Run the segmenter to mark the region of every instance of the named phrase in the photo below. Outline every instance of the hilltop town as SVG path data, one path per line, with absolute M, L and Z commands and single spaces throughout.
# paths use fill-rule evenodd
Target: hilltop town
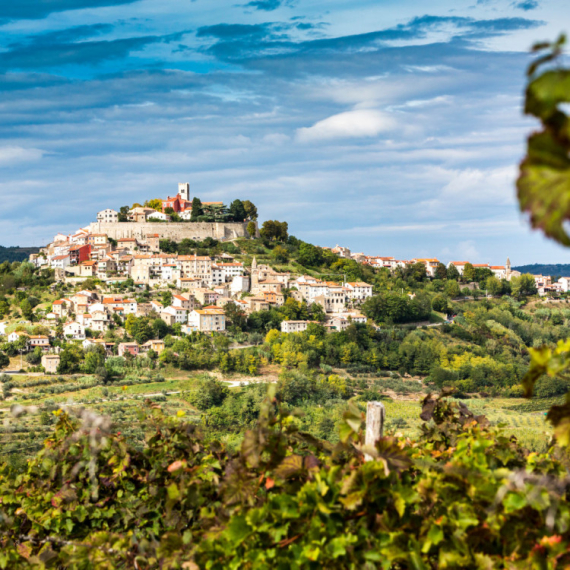
M 287 242 L 286 223 L 267 221 L 260 232 L 257 223 L 257 210 L 251 202 L 236 200 L 228 208 L 221 202 L 201 202 L 197 197 L 191 200 L 189 183 L 179 183 L 177 195 L 115 210 L 107 208 L 97 213 L 97 221 L 69 235 L 58 233 L 50 244 L 30 256 L 30 261 L 36 268 L 53 270 L 56 283 L 75 288 L 71 294 L 56 299 L 44 310 L 36 310 L 35 317 L 47 327 L 49 334 L 31 335 L 25 331 L 13 331 L 6 339 L 25 345 L 27 350 L 43 350 L 42 365 L 46 372 L 57 372 L 60 360 L 52 341 L 58 337 L 83 343 L 83 347 L 100 344 L 109 354 L 113 354 L 113 344 L 104 338 L 110 329 L 122 329 L 129 318 L 155 318 L 182 334 L 224 332 L 234 319 L 283 307 L 288 300 L 311 309 L 310 318 L 283 318 L 279 324 L 282 333 L 303 332 L 313 320 L 322 323 L 327 330 L 345 331 L 352 323 L 375 323 L 362 310 L 363 304 L 374 296 L 373 282 L 349 277 L 340 263 L 338 270 L 328 275 L 309 274 L 303 269 L 315 263 L 310 257 L 328 255 L 340 262 L 348 261 L 369 272 L 369 276 L 386 271 L 393 276 L 419 271 L 420 277 L 437 282 L 448 280 L 446 295 L 451 298 L 482 290 L 490 296 L 506 292 L 510 282 L 521 275 L 512 269 L 508 258 L 505 265 L 473 264 L 466 261 L 452 261 L 445 265 L 435 258 L 415 258 L 407 260 L 353 253 L 347 247 L 319 248 L 304 243 L 306 261 L 289 271 L 275 269 L 287 261 L 287 251 L 280 245 L 275 246 L 265 263 L 258 263 L 254 248 L 247 247 L 258 240 Z M 146 338 L 140 343 L 132 340 L 118 344 L 114 350 L 119 356 L 144 354 L 150 350 L 159 353 L 165 348 L 161 338 Z M 570 278 L 562 278 L 554 284 L 549 276 L 533 276 L 538 295 L 553 295 L 568 292 Z M 457 281 L 465 283 L 462 293 Z M 446 313 L 445 305 L 438 310 Z

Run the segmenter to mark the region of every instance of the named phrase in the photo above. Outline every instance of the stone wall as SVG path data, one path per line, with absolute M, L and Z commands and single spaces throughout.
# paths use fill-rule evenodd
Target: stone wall
M 105 234 L 116 240 L 123 238 L 136 238 L 143 241 L 148 234 L 158 234 L 161 239 L 169 239 L 179 242 L 184 238 L 202 240 L 208 237 L 216 239 L 230 239 L 248 236 L 246 228 L 248 223 L 211 223 L 189 222 L 185 223 L 127 222 L 116 223 L 104 222 L 92 222 L 89 227 L 90 233 L 98 233 Z

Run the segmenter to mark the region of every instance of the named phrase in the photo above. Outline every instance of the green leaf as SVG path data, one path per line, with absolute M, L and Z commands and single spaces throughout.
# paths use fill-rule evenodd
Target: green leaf
M 169 499 L 173 501 L 177 501 L 180 497 L 180 492 L 176 484 L 172 483 L 167 487 L 167 491 Z
M 522 493 L 509 492 L 503 501 L 503 505 L 506 513 L 511 513 L 517 510 L 519 510 L 527 506 L 527 501 L 525 497 Z

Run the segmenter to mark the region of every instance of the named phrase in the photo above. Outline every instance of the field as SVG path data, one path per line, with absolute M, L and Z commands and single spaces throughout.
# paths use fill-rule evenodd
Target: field
M 505 435 L 513 435 L 528 448 L 534 451 L 544 450 L 550 437 L 551 427 L 545 420 L 545 412 L 552 404 L 551 400 L 531 401 L 520 399 L 485 398 L 481 399 L 460 400 L 465 404 L 477 415 L 483 414 L 488 418 L 492 425 L 499 426 L 504 431 Z M 420 402 L 411 400 L 383 400 L 386 410 L 386 421 L 387 429 L 406 436 L 414 436 L 422 422 L 419 417 L 420 409 Z
M 118 432 L 141 445 L 144 440 L 145 425 L 142 421 L 145 400 L 149 399 L 159 403 L 168 415 L 183 411 L 188 419 L 199 421 L 201 413 L 188 403 L 186 396 L 207 373 L 188 373 L 168 369 L 158 373 L 147 371 L 128 376 L 122 380 L 104 386 L 94 376 L 84 375 L 64 376 L 12 375 L 10 392 L 0 404 L 0 418 L 4 419 L 0 431 L 0 456 L 8 456 L 10 461 L 21 462 L 28 455 L 40 449 L 43 441 L 49 434 L 55 421 L 54 411 L 64 406 L 77 409 L 82 406 L 111 417 Z M 554 403 L 554 399 L 529 401 L 521 399 L 480 398 L 463 401 L 474 413 L 486 415 L 492 424 L 501 427 L 507 435 L 514 435 L 531 450 L 539 451 L 544 449 L 549 439 L 551 430 L 545 419 L 545 411 Z M 416 382 L 399 382 L 410 387 L 406 390 L 399 390 L 399 394 L 392 389 L 382 389 L 382 380 L 377 380 L 375 386 L 383 392 L 382 399 L 386 408 L 386 432 L 412 437 L 417 434 L 421 421 L 419 417 L 422 395 Z M 38 407 L 36 413 L 13 417 L 9 410 L 16 404 Z M 244 378 L 233 376 L 225 379 L 232 390 L 240 390 L 239 382 Z M 239 444 L 239 436 L 234 435 L 222 438 L 233 445 Z M 258 376 L 257 381 L 276 381 L 273 375 L 266 378 Z M 363 381 L 353 378 L 356 384 Z

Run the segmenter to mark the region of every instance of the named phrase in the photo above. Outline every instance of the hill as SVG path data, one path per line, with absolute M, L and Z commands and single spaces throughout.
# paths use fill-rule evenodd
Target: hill
M 522 273 L 526 273 L 547 275 L 570 276 L 570 264 L 541 264 L 537 263 L 535 264 L 531 264 L 514 267 L 512 269 Z
M 38 253 L 40 248 L 38 247 L 8 247 L 0 246 L 0 263 L 7 261 L 11 262 L 18 261 L 23 261 L 27 259 L 31 254 Z

